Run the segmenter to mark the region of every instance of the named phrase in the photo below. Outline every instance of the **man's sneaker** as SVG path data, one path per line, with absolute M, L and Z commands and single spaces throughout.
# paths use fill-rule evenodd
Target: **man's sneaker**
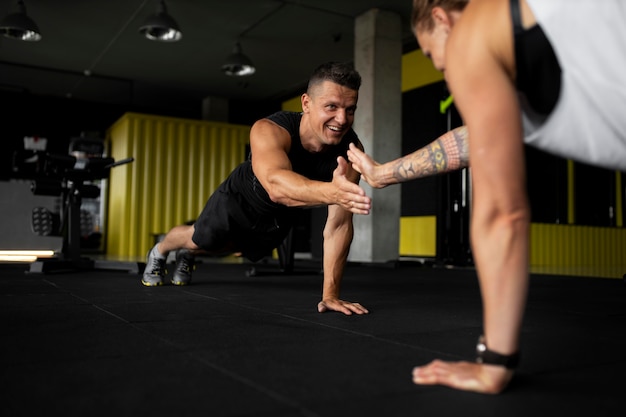
M 171 282 L 175 285 L 183 286 L 184 285 L 188 285 L 191 281 L 192 273 L 195 269 L 195 257 L 188 251 L 190 250 L 183 249 L 176 251 L 176 268 L 173 275 Z
M 146 286 L 159 286 L 163 284 L 163 276 L 167 274 L 166 265 L 166 258 L 158 258 L 153 255 L 153 251 L 152 249 L 148 252 L 146 266 L 143 273 L 142 284 Z

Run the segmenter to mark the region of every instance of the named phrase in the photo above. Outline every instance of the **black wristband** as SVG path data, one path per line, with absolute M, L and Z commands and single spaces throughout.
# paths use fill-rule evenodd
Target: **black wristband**
M 477 357 L 476 362 L 481 364 L 485 364 L 503 366 L 508 369 L 512 369 L 516 368 L 519 362 L 520 356 L 519 352 L 509 355 L 505 355 L 492 351 L 488 349 L 483 335 L 481 335 L 478 341 L 476 348 Z

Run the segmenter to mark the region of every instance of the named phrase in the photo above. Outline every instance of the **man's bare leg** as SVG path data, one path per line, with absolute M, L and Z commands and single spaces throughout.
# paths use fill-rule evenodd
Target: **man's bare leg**
M 181 249 L 187 249 L 194 252 L 200 248 L 194 243 L 192 239 L 195 229 L 193 225 L 181 225 L 174 227 L 167 233 L 162 241 L 157 244 L 157 249 L 162 255 L 166 256 L 171 251 Z

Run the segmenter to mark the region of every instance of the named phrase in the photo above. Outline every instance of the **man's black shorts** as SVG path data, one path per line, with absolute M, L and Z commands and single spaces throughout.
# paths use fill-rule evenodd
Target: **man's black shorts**
M 210 197 L 194 225 L 195 229 L 192 239 L 194 243 L 204 250 L 217 254 L 226 248 L 233 252 L 240 252 L 251 261 L 255 262 L 271 254 L 272 250 L 280 245 L 292 227 L 290 216 L 285 213 L 278 216 L 259 215 L 239 194 L 229 191 L 227 187 L 221 185 Z

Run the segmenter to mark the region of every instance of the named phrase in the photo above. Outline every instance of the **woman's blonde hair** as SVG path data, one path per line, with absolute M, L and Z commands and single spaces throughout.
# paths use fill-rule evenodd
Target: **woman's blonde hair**
M 462 11 L 470 0 L 413 0 L 413 8 L 411 18 L 411 27 L 413 31 L 422 30 L 429 31 L 434 28 L 434 22 L 432 18 L 432 10 L 436 7 L 440 7 L 448 12 L 453 11 Z

